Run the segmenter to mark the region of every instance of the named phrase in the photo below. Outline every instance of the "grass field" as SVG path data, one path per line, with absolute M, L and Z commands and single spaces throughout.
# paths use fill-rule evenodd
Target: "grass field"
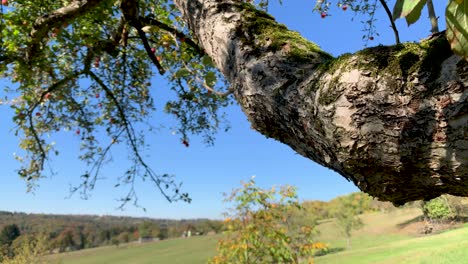
M 193 237 L 189 239 L 175 239 L 159 242 L 140 244 L 136 243 L 118 247 L 113 246 L 103 247 L 50 256 L 50 263 L 79 264 L 154 264 L 158 263 L 179 264 L 191 264 L 206 263 L 207 259 L 215 255 L 215 250 L 217 242 L 220 236 L 204 236 L 200 237 Z
M 407 263 L 430 264 L 463 264 L 468 263 L 468 226 L 434 235 L 428 236 L 418 235 L 419 227 L 415 222 L 421 211 L 417 209 L 404 209 L 388 213 L 374 213 L 365 215 L 361 218 L 365 222 L 365 227 L 355 232 L 352 239 L 352 250 L 345 249 L 346 241 L 339 232 L 335 224 L 332 220 L 322 222 L 319 226 L 321 232 L 319 240 L 329 244 L 337 252 L 315 258 L 317 264 L 328 264 L 332 263 L 347 264 L 382 263 L 380 264 Z M 119 247 L 105 247 L 49 256 L 51 261 L 67 264 L 91 264 L 96 263 L 128 264 L 171 264 L 183 263 L 189 264 L 206 263 L 207 259 L 215 254 L 216 241 L 222 236 L 193 237 L 188 239 L 176 239 L 144 244 L 131 244 Z
M 391 240 L 381 243 L 377 242 L 376 245 L 368 245 L 365 247 L 360 247 L 316 258 L 316 264 L 322 264 L 338 263 L 343 264 L 363 264 L 367 263 L 378 264 L 404 263 L 433 264 L 464 264 L 468 263 L 468 240 L 465 238 L 468 237 L 468 226 L 435 235 L 422 237 Z M 353 244 L 359 244 L 361 237 L 357 237 Z

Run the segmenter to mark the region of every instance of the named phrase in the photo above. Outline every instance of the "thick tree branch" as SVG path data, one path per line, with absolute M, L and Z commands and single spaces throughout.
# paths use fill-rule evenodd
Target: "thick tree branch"
M 458 56 L 453 55 L 444 36 L 420 43 L 409 43 L 393 46 L 380 46 L 363 50 L 355 54 L 333 58 L 315 45 L 278 23 L 266 13 L 255 10 L 251 5 L 236 1 L 196 0 L 191 1 L 174 0 L 185 20 L 203 48 L 234 88 L 234 95 L 254 128 L 266 136 L 274 138 L 288 145 L 300 154 L 334 170 L 352 181 L 362 190 L 383 200 L 391 201 L 397 204 L 419 199 L 430 199 L 444 193 L 468 196 L 468 82 L 465 65 Z

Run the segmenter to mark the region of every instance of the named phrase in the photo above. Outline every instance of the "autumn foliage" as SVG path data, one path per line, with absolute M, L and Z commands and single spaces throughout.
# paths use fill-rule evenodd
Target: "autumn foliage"
M 325 244 L 314 241 L 315 229 L 311 226 L 293 224 L 292 217 L 298 210 L 302 210 L 297 197 L 295 188 L 288 186 L 278 188 L 262 189 L 255 185 L 253 177 L 249 182 L 243 184 L 242 188 L 236 189 L 226 198 L 226 202 L 234 204 L 231 210 L 225 219 L 226 234 L 225 238 L 219 241 L 217 249 L 218 255 L 211 259 L 209 263 L 297 263 L 304 261 L 312 263 L 312 258 L 316 250 L 326 248 Z

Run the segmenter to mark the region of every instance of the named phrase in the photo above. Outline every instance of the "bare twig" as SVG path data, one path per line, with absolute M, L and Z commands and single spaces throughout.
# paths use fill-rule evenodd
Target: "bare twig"
M 436 17 L 436 16 L 432 0 L 427 0 L 427 4 L 429 16 L 431 24 L 431 32 L 433 33 L 437 33 L 439 32 L 438 23 L 438 17 Z
M 82 198 L 88 198 L 87 190 L 93 190 L 99 174 L 103 164 L 111 148 L 112 148 L 124 131 L 123 128 L 112 140 L 104 149 L 99 155 L 99 158 L 94 162 L 89 171 L 82 175 L 83 181 L 79 186 L 70 188 L 70 196 L 78 190 L 81 189 Z
M 125 113 L 123 107 L 117 99 L 111 89 L 96 75 L 92 72 L 88 72 L 88 75 L 101 86 L 101 88 L 105 91 L 107 96 L 113 101 L 117 108 L 119 115 L 122 120 L 124 129 L 126 134 L 129 141 L 130 146 L 135 157 L 136 162 L 142 166 L 145 171 L 145 175 L 149 176 L 151 180 L 155 183 L 157 187 L 160 191 L 163 196 L 170 202 L 176 201 L 181 199 L 185 201 L 190 202 L 190 198 L 184 194 L 180 194 L 179 191 L 180 186 L 178 186 L 171 180 L 167 180 L 163 179 L 154 172 L 146 163 L 141 156 L 139 150 L 137 146 L 137 140 L 132 124 L 128 120 Z M 171 197 L 163 190 L 162 186 L 163 184 L 167 187 L 169 185 L 173 187 L 175 191 L 175 195 Z M 130 200 L 124 198 L 123 202 L 124 204 Z M 133 186 L 129 194 L 134 194 Z M 166 177 L 164 174 L 162 177 Z
M 29 122 L 29 129 L 30 129 L 35 142 L 40 153 L 40 158 L 39 162 L 40 166 L 37 170 L 43 170 L 43 166 L 46 159 L 47 161 L 47 155 L 45 149 L 44 151 L 43 143 L 38 134 L 35 127 L 33 119 L 33 113 L 36 108 L 43 102 L 46 95 L 47 94 L 59 88 L 64 84 L 82 74 L 82 72 L 76 72 L 72 74 L 55 83 L 48 88 L 43 92 L 41 94 L 39 100 L 30 107 L 27 113 L 28 118 Z
M 29 114 L 28 112 L 29 128 L 30 129 L 34 139 L 36 145 L 39 150 L 40 154 L 39 164 L 39 168 L 34 168 L 38 171 L 42 171 L 44 167 L 44 163 L 47 159 L 47 155 L 43 147 L 43 143 L 38 134 L 34 125 L 33 117 L 31 111 Z
M 399 33 L 394 22 L 394 20 L 392 16 L 392 14 L 390 10 L 387 5 L 385 0 L 380 0 L 380 2 L 384 8 L 389 19 L 391 23 L 391 26 L 393 30 L 395 36 L 396 44 L 400 44 L 401 42 L 400 43 Z

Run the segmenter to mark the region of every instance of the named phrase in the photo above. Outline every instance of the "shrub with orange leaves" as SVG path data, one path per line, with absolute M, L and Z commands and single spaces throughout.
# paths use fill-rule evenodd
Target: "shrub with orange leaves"
M 241 188 L 234 190 L 224 201 L 235 204 L 230 212 L 226 214 L 224 222 L 227 231 L 224 239 L 219 241 L 217 248 L 218 254 L 208 262 L 212 264 L 229 263 L 298 263 L 305 260 L 309 263 L 313 263 L 313 256 L 316 250 L 327 248 L 325 244 L 312 240 L 315 233 L 314 227 L 308 226 L 301 226 L 293 225 L 291 219 L 298 210 L 302 210 L 294 186 L 284 186 L 278 189 L 262 189 L 256 186 L 253 177 L 249 182 L 243 183 Z

